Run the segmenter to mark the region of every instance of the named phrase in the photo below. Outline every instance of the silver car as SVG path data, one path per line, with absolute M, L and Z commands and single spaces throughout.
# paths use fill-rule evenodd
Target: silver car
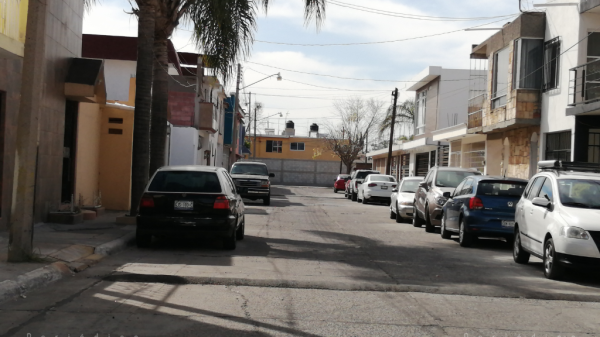
M 390 207 L 390 218 L 395 219 L 398 224 L 404 221 L 411 221 L 413 216 L 413 209 L 414 195 L 419 186 L 419 183 L 423 181 L 424 177 L 407 177 L 402 179 L 398 187 L 392 191 Z

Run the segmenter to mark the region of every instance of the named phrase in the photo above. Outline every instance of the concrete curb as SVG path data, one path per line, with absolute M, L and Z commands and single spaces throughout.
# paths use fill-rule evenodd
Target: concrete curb
M 10 280 L 0 282 L 0 302 L 2 302 L 14 298 L 32 290 L 43 287 L 64 277 L 72 275 L 71 271 L 65 263 L 61 262 L 56 262 L 49 265 L 34 270 L 17 277 L 16 281 Z
M 100 245 L 95 248 L 94 253 L 95 254 L 106 256 L 111 255 L 122 250 L 126 247 L 131 244 L 135 241 L 135 232 L 131 232 L 118 239 L 105 243 Z
M 19 276 L 14 280 L 7 280 L 0 283 L 0 303 L 12 299 L 22 296 L 26 293 L 46 286 L 67 276 L 71 276 L 76 272 L 80 272 L 97 263 L 103 258 L 116 253 L 124 249 L 135 241 L 135 232 L 131 232 L 117 239 L 95 247 L 93 254 L 67 264 L 63 262 L 55 262 L 49 265 L 34 270 Z

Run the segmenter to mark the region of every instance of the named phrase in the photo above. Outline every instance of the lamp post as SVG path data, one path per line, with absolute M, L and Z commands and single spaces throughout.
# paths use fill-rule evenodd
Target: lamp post
M 240 89 L 241 90 L 249 87 L 255 84 L 275 76 L 277 77 L 277 81 L 282 81 L 282 77 L 280 73 L 278 73 L 266 77 L 258 81 L 252 83 Z M 254 117 L 254 136 L 253 155 L 254 160 L 256 157 L 256 116 L 257 118 L 256 113 L 257 108 L 255 106 Z M 252 109 L 251 104 L 249 107 L 250 110 L 249 113 L 251 117 Z M 251 98 L 251 92 L 250 94 L 250 100 Z

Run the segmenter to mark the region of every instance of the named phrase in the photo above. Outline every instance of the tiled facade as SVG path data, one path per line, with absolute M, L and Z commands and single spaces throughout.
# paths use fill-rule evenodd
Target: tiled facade
M 176 126 L 188 126 L 190 127 L 194 125 L 194 106 L 195 92 L 179 92 L 170 90 L 169 93 L 169 122 Z

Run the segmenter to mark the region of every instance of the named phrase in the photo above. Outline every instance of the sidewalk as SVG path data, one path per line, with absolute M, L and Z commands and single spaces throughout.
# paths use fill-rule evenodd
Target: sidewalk
M 7 254 L 9 237 L 7 231 L 0 231 L 0 302 L 20 296 L 26 296 L 26 293 L 34 289 L 45 286 L 66 276 L 82 271 L 101 260 L 104 256 L 112 254 L 124 248 L 135 240 L 135 226 L 118 225 L 115 220 L 117 216 L 121 216 L 124 212 L 108 212 L 93 220 L 84 222 L 83 224 L 69 225 L 46 223 L 34 225 L 34 254 L 30 262 L 12 263 L 7 263 Z

